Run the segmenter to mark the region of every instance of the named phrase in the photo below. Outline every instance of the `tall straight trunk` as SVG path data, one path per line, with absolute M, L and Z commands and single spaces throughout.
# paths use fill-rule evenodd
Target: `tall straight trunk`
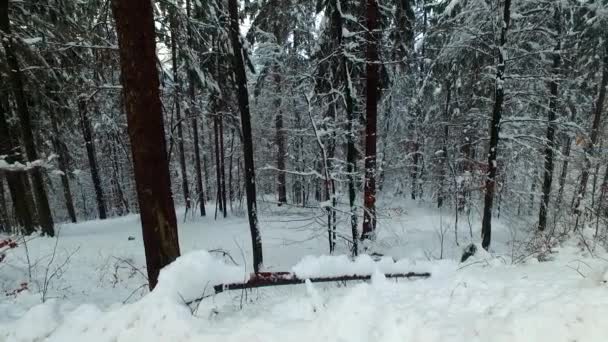
M 419 151 L 419 146 L 418 137 L 416 137 L 414 143 L 413 142 L 412 159 L 413 163 L 411 173 L 411 199 L 414 200 L 417 198 L 418 192 L 418 184 L 419 168 L 419 164 L 418 166 L 420 156 Z
M 228 190 L 229 194 L 230 206 L 231 211 L 233 211 L 233 205 L 235 193 L 234 189 L 233 176 L 233 170 L 234 148 L 234 144 L 235 136 L 234 127 L 231 131 L 230 150 L 229 154 L 228 177 Z
M 75 209 L 72 194 L 68 177 L 69 168 L 68 165 L 68 153 L 67 148 L 60 138 L 60 134 L 55 116 L 51 112 L 50 117 L 53 133 L 52 144 L 58 156 L 58 165 L 61 172 L 61 180 L 63 189 L 65 205 L 71 222 L 76 223 L 77 221 Z
M 483 212 L 481 238 L 482 236 L 482 247 L 488 251 L 491 241 L 491 229 L 492 211 L 494 196 L 496 189 L 497 161 L 500 124 L 504 99 L 505 64 L 504 47 L 507 42 L 507 34 L 510 24 L 510 12 L 511 0 L 505 0 L 503 11 L 503 19 L 501 25 L 501 29 L 500 40 L 498 48 L 498 64 L 496 69 L 495 94 L 495 101 L 493 107 L 490 128 L 490 142 L 488 154 L 488 174 L 485 183 L 484 207 Z
M 171 15 L 171 41 L 172 61 L 174 94 L 175 114 L 175 118 L 177 123 L 178 143 L 178 150 L 183 192 L 186 208 L 186 212 L 188 212 L 191 206 L 191 200 L 189 192 L 188 178 L 186 164 L 183 134 L 183 127 L 181 115 L 180 94 L 180 83 L 178 65 L 178 55 L 177 51 L 178 47 L 177 35 L 179 30 L 176 9 L 174 9 Z
M 230 36 L 233 49 L 234 72 L 236 84 L 238 89 L 237 94 L 241 116 L 241 122 L 243 139 L 242 143 L 244 155 L 245 171 L 245 184 L 247 199 L 248 216 L 251 234 L 253 254 L 253 261 L 254 271 L 258 273 L 263 264 L 262 243 L 257 215 L 255 173 L 252 132 L 251 127 L 251 118 L 249 108 L 249 97 L 247 87 L 247 81 L 244 63 L 244 58 L 240 38 L 239 24 L 238 5 L 237 0 L 228 0 L 230 19 Z
M 222 201 L 224 208 L 223 215 L 226 219 L 228 210 L 227 209 L 227 197 L 226 190 L 225 167 L 225 159 L 224 136 L 224 132 L 223 115 L 221 115 L 219 119 L 220 147 L 220 169 L 221 183 L 220 181 L 221 189 L 221 195 Z
M 195 113 L 196 104 L 195 91 L 195 72 L 194 67 L 190 64 L 189 73 L 189 90 L 188 90 L 190 101 L 186 115 L 191 117 L 191 123 L 193 131 L 193 139 L 195 162 L 197 200 L 199 205 L 200 216 L 206 216 L 205 203 L 205 192 L 203 186 L 203 181 L 201 163 L 201 156 L 199 142 L 199 136 L 197 114 L 199 113 Z M 191 29 L 191 25 L 187 25 L 188 41 L 188 48 L 193 49 L 194 47 Z M 191 18 L 191 7 L 190 0 L 186 0 L 186 9 L 188 18 Z
M 358 255 L 358 242 L 359 238 L 357 216 L 355 201 L 356 201 L 356 187 L 355 183 L 356 161 L 355 134 L 353 122 L 355 120 L 354 115 L 354 100 L 352 96 L 353 90 L 351 86 L 353 83 L 350 76 L 350 70 L 351 64 L 346 54 L 343 39 L 344 25 L 343 14 L 348 10 L 347 3 L 342 3 L 338 0 L 332 1 L 332 21 L 334 25 L 332 29 L 332 33 L 333 37 L 337 42 L 340 53 L 341 82 L 344 87 L 344 98 L 345 104 L 347 125 L 346 130 L 346 154 L 349 203 L 349 211 L 352 240 L 352 247 L 351 254 L 354 256 Z M 334 197 L 334 207 L 336 200 Z
M 0 172 L 0 232 L 8 232 L 10 224 L 9 219 L 7 207 L 7 202 L 5 194 L 4 181 L 4 175 Z
M 11 198 L 17 219 L 18 225 L 21 226 L 25 234 L 30 234 L 34 232 L 34 224 L 32 220 L 32 212 L 28 203 L 28 196 L 30 192 L 29 182 L 27 180 L 27 175 L 25 171 L 5 172 L 5 177 L 7 181 Z M 15 138 L 11 135 L 11 130 L 6 118 L 9 110 L 7 98 L 2 94 L 0 94 L 0 124 L 0 155 L 6 155 L 5 161 L 10 164 L 17 162 L 22 162 L 21 154 L 19 150 L 18 143 Z
M 372 238 L 376 227 L 376 180 L 375 182 L 376 172 L 377 110 L 379 91 L 379 65 L 378 46 L 376 30 L 378 23 L 378 4 L 377 0 L 367 0 L 366 13 L 367 28 L 366 75 L 366 120 L 365 143 L 365 173 L 364 196 L 364 215 L 362 233 L 361 239 L 368 239 Z
M 87 105 L 85 99 L 79 99 L 78 103 L 81 127 L 83 134 L 91 176 L 94 188 L 99 219 L 103 219 L 107 218 L 107 213 L 102 185 L 102 181 L 100 175 L 97 160 L 95 142 L 93 138 L 92 130 L 90 121 L 88 117 Z
M 209 162 L 207 157 L 207 153 L 205 153 L 206 144 L 205 139 L 206 134 L 205 133 L 204 125 L 205 121 L 204 115 L 201 119 L 201 132 L 200 139 L 202 155 L 202 163 L 204 182 L 204 197 L 207 202 L 211 200 L 211 193 L 212 195 L 211 188 L 210 179 Z
M 545 231 L 547 222 L 547 214 L 553 182 L 554 164 L 554 152 L 556 147 L 555 140 L 555 130 L 556 132 L 555 122 L 557 117 L 558 84 L 556 79 L 559 72 L 559 68 L 561 60 L 560 56 L 561 44 L 560 38 L 561 32 L 561 16 L 559 6 L 556 6 L 554 16 L 557 32 L 557 42 L 553 52 L 553 78 L 549 84 L 550 96 L 549 102 L 548 123 L 546 135 L 547 145 L 545 149 L 544 164 L 544 174 L 543 179 L 541 201 L 539 213 L 539 222 L 538 227 L 539 231 Z
M 28 161 L 33 162 L 39 159 L 35 144 L 33 133 L 33 126 L 30 115 L 25 93 L 22 73 L 14 50 L 13 41 L 11 35 L 8 5 L 8 0 L 0 0 L 0 30 L 6 35 L 2 40 L 2 44 L 5 50 L 5 56 L 8 67 L 9 77 L 12 86 L 12 90 L 20 123 L 22 137 Z M 39 222 L 41 226 L 43 235 L 54 236 L 54 224 L 43 178 L 41 167 L 34 167 L 31 172 L 34 193 L 37 204 Z
M 281 91 L 281 78 L 279 73 L 277 71 L 275 78 L 275 82 L 277 86 L 277 95 L 275 103 L 276 110 L 275 125 L 275 140 L 277 147 L 277 183 L 278 207 L 287 202 L 286 177 L 286 145 L 283 119 L 283 115 L 281 107 L 282 103 L 280 91 Z
M 600 130 L 601 117 L 602 115 L 608 84 L 608 43 L 604 42 L 605 45 L 602 66 L 602 73 L 597 100 L 595 104 L 593 120 L 590 137 L 590 141 L 585 148 L 585 159 L 581 176 L 579 187 L 577 191 L 573 206 L 573 211 L 577 218 L 577 223 L 580 216 L 583 211 L 581 207 L 583 198 L 584 198 L 589 177 L 589 171 L 591 167 L 591 154 L 598 141 Z
M 439 185 L 439 189 L 437 199 L 437 205 L 439 209 L 443 206 L 446 193 L 445 188 L 446 169 L 448 168 L 448 155 L 449 125 L 450 109 L 451 93 L 452 89 L 450 80 L 447 84 L 447 90 L 445 107 L 444 112 L 444 119 L 445 121 L 443 129 L 443 146 L 442 148 L 443 152 L 440 159 Z
M 159 75 L 156 66 L 156 52 L 155 31 L 152 4 L 150 0 L 112 0 L 112 5 L 118 37 L 122 78 L 127 115 L 128 131 L 131 143 L 137 192 L 139 204 L 149 284 L 150 290 L 156 286 L 160 269 L 175 260 L 180 254 L 178 240 L 177 223 L 172 194 L 161 104 L 159 90 Z
M 219 118 L 219 114 L 216 110 L 216 113 L 213 119 L 214 123 L 215 152 L 216 179 L 216 203 L 219 207 L 219 210 L 223 212 L 224 210 L 221 181 L 221 164 L 220 139 Z

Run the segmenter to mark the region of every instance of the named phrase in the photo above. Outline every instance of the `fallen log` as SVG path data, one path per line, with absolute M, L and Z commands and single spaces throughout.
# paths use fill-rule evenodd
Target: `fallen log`
M 332 282 L 362 280 L 367 280 L 371 279 L 371 275 L 350 275 L 331 277 L 305 278 L 307 279 L 298 278 L 294 273 L 288 272 L 260 272 L 256 274 L 252 274 L 247 282 L 241 283 L 220 284 L 214 286 L 215 294 L 230 290 L 247 289 L 274 286 L 292 285 L 305 283 L 308 280 L 313 283 Z M 427 278 L 431 276 L 431 274 L 427 272 L 421 273 L 409 272 L 407 273 L 388 273 L 383 275 L 387 278 Z

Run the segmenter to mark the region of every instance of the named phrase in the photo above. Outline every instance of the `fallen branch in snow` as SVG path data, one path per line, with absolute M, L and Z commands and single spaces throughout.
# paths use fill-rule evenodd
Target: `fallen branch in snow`
M 313 283 L 328 282 L 334 282 L 360 280 L 367 280 L 371 279 L 372 275 L 355 275 L 328 277 L 309 278 L 307 279 L 298 278 L 294 273 L 288 272 L 262 272 L 252 275 L 248 281 L 244 283 L 240 283 L 222 284 L 214 286 L 215 294 L 228 290 L 246 289 L 264 287 L 289 285 L 302 284 L 308 280 Z M 427 278 L 431 276 L 431 274 L 427 272 L 421 273 L 409 272 L 407 273 L 388 273 L 383 275 L 387 278 Z

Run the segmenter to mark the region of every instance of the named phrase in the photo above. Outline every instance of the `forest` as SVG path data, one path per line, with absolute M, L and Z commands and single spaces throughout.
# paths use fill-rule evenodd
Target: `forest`
M 385 290 L 375 277 L 379 271 L 387 278 L 429 278 L 395 283 L 422 291 L 440 273 L 455 283 L 462 265 L 478 283 L 486 267 L 506 267 L 504 263 L 540 268 L 528 289 L 552 282 L 568 267 L 563 291 L 572 291 L 575 277 L 604 284 L 604 294 L 580 294 L 607 304 L 608 261 L 608 150 L 605 146 L 608 80 L 608 0 L 589 0 L 0 0 L 0 292 L 7 293 L 7 307 L 25 293 L 70 297 L 64 290 L 88 276 L 62 276 L 70 269 L 100 268 L 88 277 L 102 279 L 114 266 L 113 285 L 141 298 L 165 292 L 192 271 L 204 273 L 179 304 L 205 303 L 208 290 L 245 289 L 252 307 L 243 310 L 251 320 L 267 305 L 265 296 L 291 296 L 272 288 L 278 281 L 302 285 L 315 310 L 341 309 L 340 303 L 319 304 L 319 291 L 346 301 L 357 292 L 342 294 L 332 283 L 371 279 L 370 291 Z M 9 319 L 0 318 L 0 340 L 31 341 L 20 335 Z M 608 337 L 587 324 L 583 335 L 566 335 L 581 341 L 605 341 Z M 40 336 L 59 341 L 80 338 L 54 327 Z M 0 300 L 0 312 L 17 319 L 31 311 L 29 303 L 13 314 Z M 394 341 L 385 335 L 377 339 L 369 327 L 356 337 L 363 341 Z M 223 324 L 253 324 L 231 311 Z M 109 282 L 96 304 L 125 299 L 110 295 Z M 461 341 L 429 333 L 414 341 Z M 245 266 L 230 277 L 218 262 Z M 605 306 L 584 311 L 589 319 L 608 312 Z M 105 267 L 92 261 L 96 253 L 110 260 Z M 510 341 L 542 341 L 527 333 Z M 382 304 L 362 295 L 370 307 Z M 313 287 L 307 279 L 330 283 Z M 553 309 L 537 305 L 538 315 Z M 507 276 L 494 269 L 495 281 Z M 324 339 L 341 339 L 334 331 Z M 252 274 L 243 285 L 242 272 Z M 231 335 L 237 341 L 250 335 Z M 547 329 L 557 321 L 546 320 Z

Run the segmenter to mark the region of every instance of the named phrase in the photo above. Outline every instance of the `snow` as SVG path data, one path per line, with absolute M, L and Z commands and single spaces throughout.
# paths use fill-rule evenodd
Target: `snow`
M 153 292 L 155 296 L 169 297 L 190 301 L 201 296 L 201 291 L 212 291 L 213 286 L 226 283 L 230 283 L 241 282 L 248 277 L 245 268 L 239 267 L 232 265 L 228 265 L 223 261 L 203 250 L 186 253 L 180 257 L 161 271 L 158 279 L 158 283 Z
M 608 340 L 605 319 L 608 315 L 608 260 L 606 252 L 598 247 L 593 256 L 575 239 L 563 242 L 553 249 L 551 262 L 539 262 L 536 257 L 515 258 L 512 254 L 517 245 L 513 238 L 516 221 L 494 221 L 492 251 L 487 252 L 477 245 L 477 253 L 464 263 L 458 263 L 463 248 L 469 243 L 468 228 L 459 228 L 460 247 L 453 243 L 453 231 L 442 244 L 437 237 L 438 230 L 454 225 L 450 217 L 422 206 L 390 201 L 381 205 L 378 240 L 370 248 L 387 256 L 376 260 L 366 254 L 353 259 L 345 255 L 326 255 L 326 238 L 323 227 L 316 230 L 309 226 L 319 208 L 307 212 L 285 208 L 267 207 L 260 201 L 263 212 L 261 224 L 266 269 L 270 271 L 291 271 L 303 278 L 352 274 L 372 275 L 370 282 L 306 284 L 241 291 L 227 291 L 213 296 L 211 287 L 219 283 L 243 281 L 251 271 L 248 226 L 244 216 L 224 219 L 180 217 L 180 246 L 184 254 L 161 272 L 156 290 L 148 294 L 145 287 L 143 249 L 138 216 L 61 225 L 54 264 L 47 267 L 57 239 L 30 237 L 26 239 L 33 272 L 28 291 L 0 298 L 0 342 L 46 342 L 84 341 L 99 342 L 289 341 L 300 342 L 320 341 L 443 342 L 500 341 L 603 342 Z M 0 263 L 0 291 L 5 292 L 27 279 L 27 264 L 23 241 L 18 239 L 19 247 L 8 252 L 5 262 Z M 432 272 L 432 277 L 424 279 L 386 279 L 381 273 Z M 43 303 L 40 293 L 46 268 L 61 270 L 51 283 Z M 473 218 L 474 236 L 478 236 L 479 221 Z M 218 248 L 227 251 L 235 261 L 216 252 Z M 76 253 L 63 268 L 59 267 L 71 253 Z M 339 246 L 339 253 L 347 253 L 347 246 Z M 525 242 L 525 230 L 518 230 Z M 212 296 L 187 304 L 208 294 Z M 448 258 L 439 261 L 440 253 Z

